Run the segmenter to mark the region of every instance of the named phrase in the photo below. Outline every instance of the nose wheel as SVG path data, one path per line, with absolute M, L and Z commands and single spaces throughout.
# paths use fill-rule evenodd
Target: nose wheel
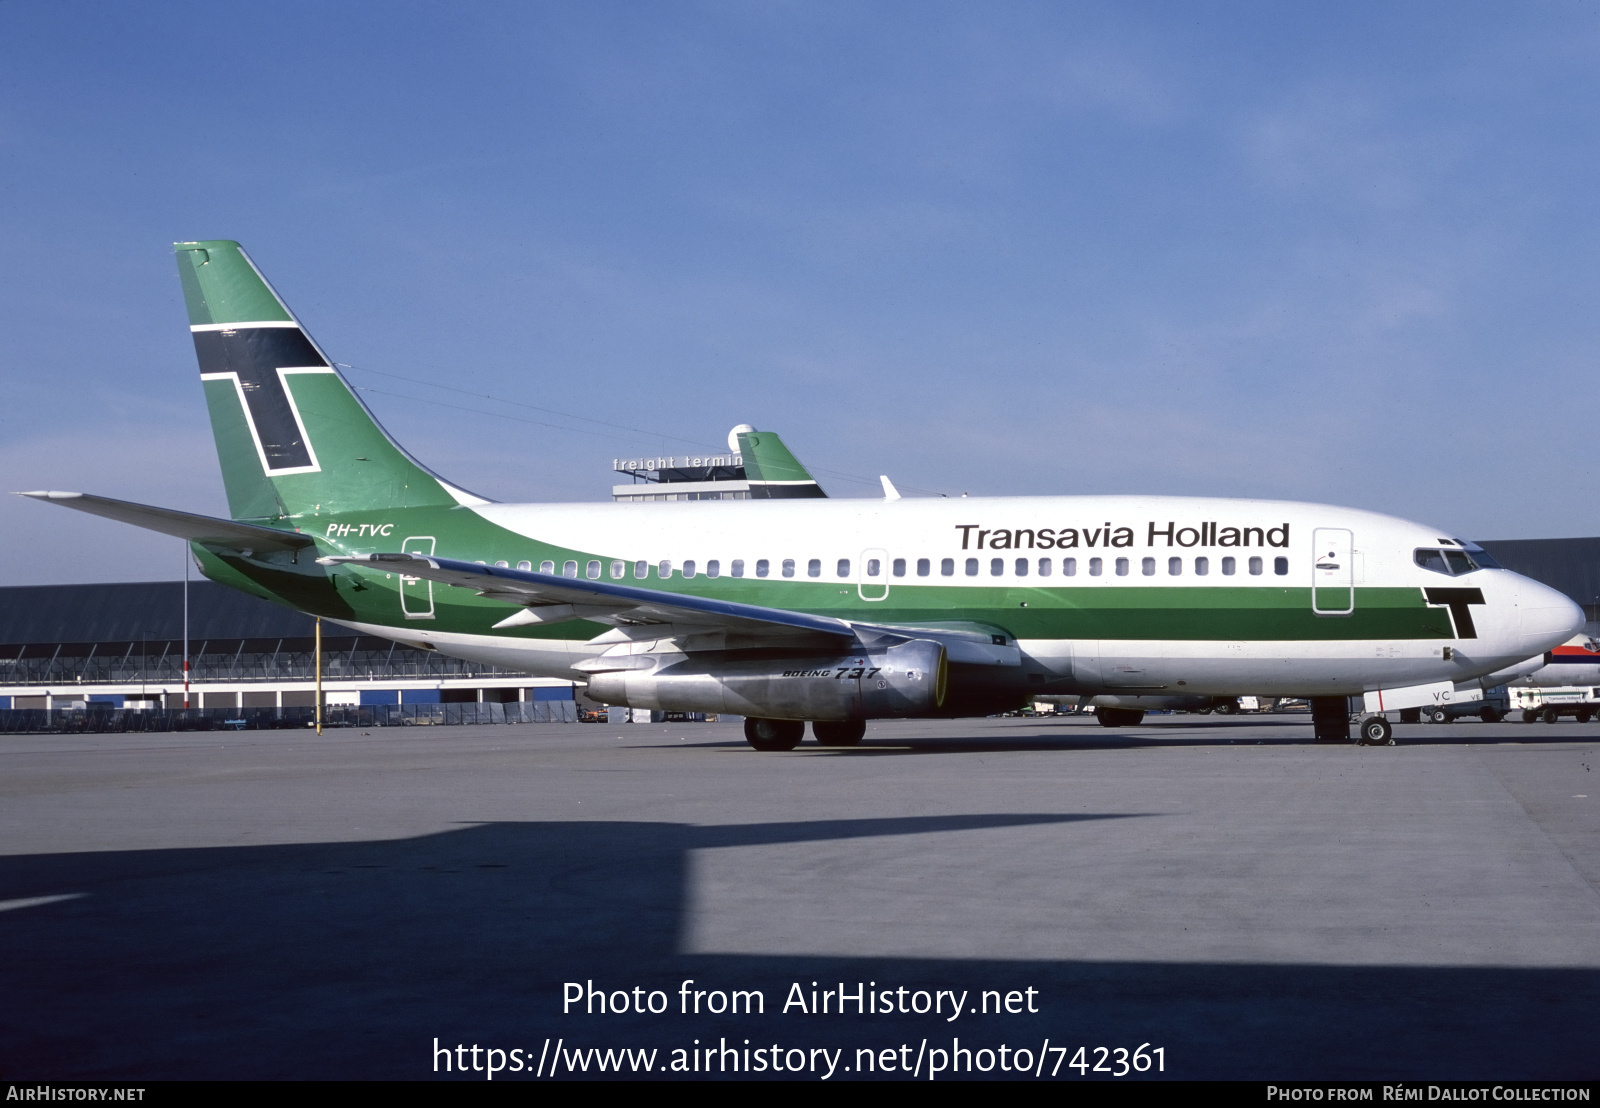
M 1382 746 L 1394 746 L 1392 726 L 1384 716 L 1375 715 L 1364 718 L 1358 726 L 1357 741 L 1359 745 Z

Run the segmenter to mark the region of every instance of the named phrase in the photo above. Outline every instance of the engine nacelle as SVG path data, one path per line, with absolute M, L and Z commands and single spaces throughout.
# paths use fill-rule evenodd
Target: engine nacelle
M 587 696 L 600 702 L 650 710 L 725 713 L 772 719 L 839 721 L 936 715 L 944 705 L 949 669 L 943 644 L 919 638 L 892 646 L 867 648 L 844 654 L 767 654 L 755 658 L 731 652 L 625 656 L 616 660 L 635 667 L 591 673 Z

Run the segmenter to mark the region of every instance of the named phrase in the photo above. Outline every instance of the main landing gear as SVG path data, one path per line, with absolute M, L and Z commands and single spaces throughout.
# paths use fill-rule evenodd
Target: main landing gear
M 805 721 L 763 719 L 747 717 L 744 722 L 744 732 L 747 742 L 758 751 L 769 752 L 791 751 L 804 739 Z M 864 721 L 814 721 L 811 726 L 818 744 L 828 747 L 847 747 L 857 745 L 865 734 L 866 725 Z
M 1098 723 L 1104 727 L 1136 726 L 1142 722 L 1145 712 L 1139 709 L 1129 709 L 1109 707 L 1096 707 L 1095 712 Z

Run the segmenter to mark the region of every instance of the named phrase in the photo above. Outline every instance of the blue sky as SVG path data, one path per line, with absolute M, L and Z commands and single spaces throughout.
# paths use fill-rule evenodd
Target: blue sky
M 924 492 L 988 494 L 1149 493 L 1296 498 L 1384 510 L 1478 538 L 1600 534 L 1591 460 L 1600 338 L 1599 8 L 1590 3 L 337 3 L 125 4 L 13 0 L 0 6 L 0 239 L 0 471 L 5 489 L 68 488 L 223 515 L 223 501 L 170 250 L 172 240 L 238 238 L 271 279 L 400 441 L 450 479 L 500 500 L 605 500 L 612 458 L 720 445 L 735 422 L 779 431 L 835 495 L 877 495 L 877 473 Z M 7 496 L 0 499 L 0 583 L 170 579 L 182 571 L 178 542 Z

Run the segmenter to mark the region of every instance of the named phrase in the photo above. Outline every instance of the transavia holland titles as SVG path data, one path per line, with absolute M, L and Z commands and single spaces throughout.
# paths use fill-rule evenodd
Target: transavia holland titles
M 1108 521 L 1095 527 L 985 529 L 981 524 L 954 525 L 961 536 L 961 549 L 992 550 L 1025 549 L 1126 548 L 1135 544 L 1136 528 L 1127 525 L 1115 526 Z M 1290 542 L 1290 525 L 1286 522 L 1272 527 L 1223 525 L 1213 520 L 1180 526 L 1174 520 L 1164 523 L 1150 522 L 1145 527 L 1146 547 L 1264 547 L 1287 548 Z

